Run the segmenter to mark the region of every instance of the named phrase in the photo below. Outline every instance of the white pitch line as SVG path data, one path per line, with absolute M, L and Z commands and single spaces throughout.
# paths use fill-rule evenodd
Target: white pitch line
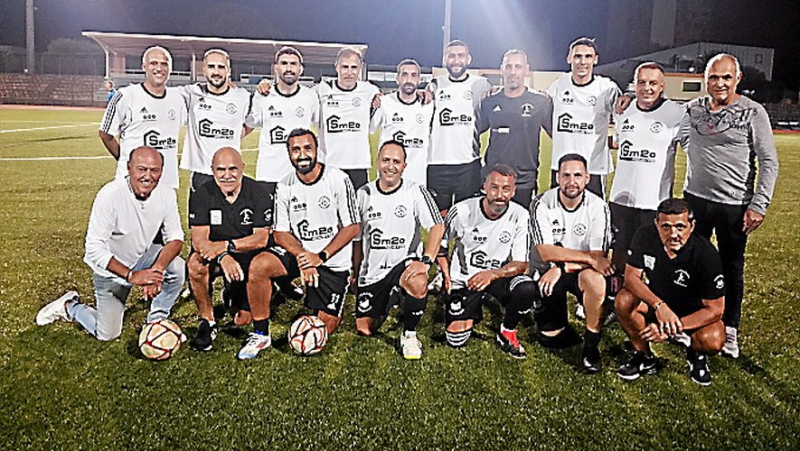
M 76 127 L 81 127 L 91 125 L 98 125 L 95 123 L 80 123 L 76 124 L 57 126 L 44 127 L 26 128 L 20 129 L 0 130 L 0 134 L 9 133 L 19 132 L 36 131 L 44 130 L 65 128 Z
M 113 158 L 109 155 L 105 155 L 101 156 L 75 156 L 53 157 L 18 157 L 0 158 L 0 161 L 52 161 L 75 160 L 97 160 L 102 159 Z M 254 148 L 252 149 L 243 149 L 243 152 L 253 152 L 259 149 Z M 178 154 L 179 158 L 182 154 Z

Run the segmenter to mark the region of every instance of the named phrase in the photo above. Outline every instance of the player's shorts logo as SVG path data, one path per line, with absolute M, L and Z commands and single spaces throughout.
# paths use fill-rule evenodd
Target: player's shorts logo
M 240 224 L 243 225 L 252 225 L 252 210 L 248 208 L 244 208 L 246 209 L 241 210 L 239 214 L 241 218 L 241 220 Z
M 237 108 L 235 104 L 233 103 L 228 103 L 226 106 L 226 111 L 230 114 L 234 114 L 237 112 Z
M 371 301 L 374 293 L 368 292 L 361 292 L 358 296 L 358 311 L 362 313 L 368 312 L 371 308 Z
M 659 122 L 654 122 L 650 127 L 650 131 L 653 133 L 659 133 L 663 130 L 664 126 L 663 123 Z
M 305 111 L 303 107 L 299 106 L 295 109 L 295 113 L 298 118 L 302 118 L 305 114 Z
M 326 209 L 330 207 L 330 200 L 331 199 L 326 196 L 321 196 L 323 197 L 319 198 L 318 203 L 319 207 L 323 209 Z
M 579 223 L 574 225 L 573 229 L 573 233 L 578 236 L 583 236 L 585 235 L 587 231 L 587 227 L 585 224 Z
M 498 238 L 501 243 L 507 243 L 511 241 L 511 234 L 507 231 L 503 231 L 499 236 Z
M 177 117 L 177 113 L 174 109 L 170 109 L 168 112 L 168 118 L 171 120 L 175 120 Z
M 394 210 L 394 214 L 399 218 L 402 218 L 406 216 L 407 211 L 406 207 L 402 205 L 398 205 Z
M 461 302 L 460 301 L 458 302 L 453 302 L 449 304 L 449 308 L 451 316 L 452 315 L 459 315 L 463 314 L 465 310 L 464 309 Z

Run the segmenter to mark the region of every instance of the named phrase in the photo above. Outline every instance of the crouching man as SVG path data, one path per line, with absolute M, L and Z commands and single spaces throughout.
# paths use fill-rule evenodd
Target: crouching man
M 633 381 L 642 375 L 656 373 L 657 363 L 650 349 L 650 343 L 659 343 L 669 338 L 688 339 L 687 358 L 691 380 L 702 385 L 709 385 L 711 381 L 706 355 L 720 352 L 727 336 L 722 321 L 725 288 L 721 262 L 718 252 L 708 240 L 693 233 L 696 224 L 688 204 L 682 199 L 667 199 L 658 206 L 655 226 L 644 226 L 637 231 L 632 241 L 625 271 L 625 285 L 616 298 L 615 307 L 620 323 L 633 344 L 634 350 L 633 357 L 618 370 L 618 377 Z
M 132 150 L 127 166 L 129 176 L 107 183 L 96 196 L 90 216 L 86 239 L 84 260 L 93 270 L 96 306 L 92 308 L 80 302 L 78 292 L 70 291 L 41 309 L 36 318 L 37 325 L 45 325 L 59 320 L 79 322 L 93 337 L 103 341 L 113 340 L 121 335 L 125 304 L 132 286 L 139 286 L 145 299 L 152 300 L 147 323 L 167 318 L 185 280 L 185 262 L 178 256 L 183 245 L 183 233 L 179 217 L 175 192 L 168 186 L 159 186 L 164 164 L 164 156 L 151 147 L 140 147 Z M 152 243 L 160 229 L 163 233 L 164 246 Z

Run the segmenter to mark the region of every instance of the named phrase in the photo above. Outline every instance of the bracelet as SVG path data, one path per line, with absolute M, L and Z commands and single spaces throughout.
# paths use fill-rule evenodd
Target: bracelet
M 133 272 L 132 268 L 131 270 L 130 268 L 127 274 L 126 273 L 125 280 L 126 282 L 130 282 L 130 278 Z
M 216 263 L 219 265 L 224 257 L 225 256 L 230 254 L 226 251 L 223 251 L 216 259 Z
M 654 310 L 654 312 L 657 312 L 660 307 L 664 302 L 665 301 L 660 301 L 655 305 Z

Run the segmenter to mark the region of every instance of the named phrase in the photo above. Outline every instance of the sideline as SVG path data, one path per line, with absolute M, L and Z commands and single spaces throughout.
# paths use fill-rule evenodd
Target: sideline
M 103 155 L 101 156 L 68 156 L 58 157 L 54 156 L 46 157 L 18 157 L 0 158 L 0 161 L 53 161 L 76 160 L 95 160 L 112 158 L 111 155 Z M 247 149 L 243 149 L 243 152 L 257 152 L 258 148 L 249 148 Z M 178 154 L 179 158 L 182 154 Z
M 16 129 L 4 130 L 0 130 L 0 134 L 20 132 L 35 131 L 45 130 L 66 128 L 77 127 L 83 127 L 87 126 L 92 125 L 96 126 L 97 124 L 93 122 L 84 122 L 82 123 L 76 123 L 68 125 L 54 126 L 42 127 L 28 128 Z

